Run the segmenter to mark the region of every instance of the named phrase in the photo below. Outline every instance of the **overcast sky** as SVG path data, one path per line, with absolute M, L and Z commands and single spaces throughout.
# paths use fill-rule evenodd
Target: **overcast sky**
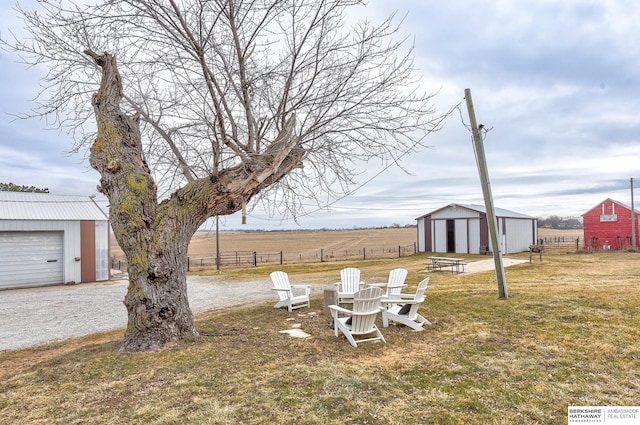
M 338 228 L 415 224 L 415 218 L 451 203 L 484 204 L 470 133 L 464 125 L 470 122 L 463 98 L 465 88 L 471 89 L 477 120 L 489 129 L 484 143 L 495 206 L 536 217 L 581 215 L 607 198 L 631 204 L 630 178 L 640 178 L 640 118 L 638 114 L 640 93 L 640 1 L 457 0 L 453 1 L 397 0 L 372 0 L 364 11 L 376 22 L 395 10 L 405 18 L 401 30 L 415 39 L 415 63 L 426 91 L 440 91 L 434 102 L 439 113 L 459 104 L 459 108 L 447 121 L 443 130 L 428 137 L 429 148 L 404 158 L 403 170 L 387 170 L 348 197 L 333 204 L 329 211 L 318 211 L 299 218 L 298 224 L 255 211 L 249 214 L 247 226 L 241 226 L 239 213 L 221 220 L 221 229 Z M 48 129 L 45 122 L 13 120 L 12 116 L 31 109 L 30 101 L 38 92 L 39 70 L 28 70 L 11 55 L 0 50 L 0 181 L 48 188 L 52 193 L 94 195 L 99 177 L 81 154 L 67 156 L 71 142 L 64 134 Z M 19 32 L 20 26 L 11 9 L 12 0 L 0 3 L 1 30 L 4 35 L 8 26 Z M 381 170 L 373 167 L 363 170 L 362 183 Z

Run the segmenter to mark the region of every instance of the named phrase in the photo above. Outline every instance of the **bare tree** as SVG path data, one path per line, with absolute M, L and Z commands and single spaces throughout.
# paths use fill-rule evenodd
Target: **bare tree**
M 169 342 L 197 335 L 187 298 L 186 283 L 187 248 L 193 233 L 211 216 L 233 214 L 249 201 L 261 199 L 269 208 L 297 215 L 303 200 L 313 199 L 321 206 L 320 192 L 335 197 L 347 192 L 354 179 L 354 162 L 380 159 L 382 167 L 397 163 L 401 157 L 421 147 L 425 136 L 439 129 L 443 117 L 434 114 L 431 94 L 420 92 L 412 61 L 412 47 L 406 38 L 398 38 L 399 25 L 393 15 L 378 24 L 349 18 L 366 12 L 364 3 L 356 0 L 109 0 L 95 6 L 65 0 L 42 3 L 38 12 L 19 9 L 31 37 L 2 39 L 4 46 L 20 53 L 26 63 L 48 67 L 37 114 L 52 116 L 74 136 L 76 151 L 90 146 L 90 165 L 102 174 L 99 188 L 109 199 L 113 231 L 128 260 L 129 288 L 125 301 L 130 319 L 121 351 L 154 350 Z

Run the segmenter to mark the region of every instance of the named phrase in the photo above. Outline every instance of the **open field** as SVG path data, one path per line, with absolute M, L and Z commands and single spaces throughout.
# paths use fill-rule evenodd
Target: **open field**
M 221 251 L 282 251 L 300 253 L 321 248 L 328 250 L 337 248 L 344 249 L 357 249 L 365 247 L 381 247 L 413 244 L 417 239 L 417 228 L 386 228 L 384 229 L 372 229 L 317 231 L 263 232 L 254 233 L 226 232 L 220 232 L 220 243 Z M 192 240 L 189 251 L 189 256 L 206 256 L 215 253 L 215 232 L 198 232 Z
M 328 252 L 332 250 L 347 250 L 389 248 L 412 245 L 417 242 L 417 228 L 413 227 L 409 228 L 396 228 L 345 230 L 327 230 L 272 232 L 250 232 L 224 231 L 219 233 L 220 252 L 249 251 L 256 251 L 265 252 L 282 251 L 288 254 L 304 256 L 322 249 Z M 189 256 L 193 258 L 212 257 L 216 255 L 216 243 L 215 232 L 197 232 L 192 239 L 189 249 Z M 583 230 L 571 230 L 539 229 L 539 237 L 563 236 L 574 239 L 578 237 L 582 238 Z M 111 249 L 111 257 L 116 259 L 123 260 L 124 256 L 112 236 Z
M 310 257 L 316 255 L 321 249 L 329 255 L 333 250 L 350 251 L 356 251 L 364 248 L 368 250 L 379 250 L 383 248 L 394 249 L 397 253 L 398 246 L 413 246 L 417 238 L 417 228 L 385 228 L 380 229 L 291 231 L 273 232 L 251 232 L 225 231 L 219 233 L 220 252 L 252 251 L 265 252 L 282 252 L 290 258 L 301 257 Z M 189 248 L 189 258 L 216 257 L 216 238 L 215 232 L 197 232 L 192 239 Z M 124 256 L 112 236 L 111 249 L 111 258 L 118 260 L 123 260 Z
M 584 236 L 584 232 L 583 229 L 562 229 L 542 228 L 538 228 L 538 235 L 540 239 L 546 237 L 550 238 L 557 237 L 566 237 L 567 239 L 572 238 L 572 239 L 579 238 L 582 240 Z
M 382 329 L 388 344 L 370 343 L 353 349 L 343 337 L 335 338 L 322 313 L 322 299 L 314 298 L 311 309 L 292 314 L 272 308 L 272 303 L 245 308 L 211 311 L 197 316 L 197 326 L 202 336 L 153 353 L 117 354 L 122 331 L 106 333 L 31 349 L 0 353 L 0 423 L 23 424 L 139 424 L 199 423 L 205 424 L 566 424 L 568 405 L 637 405 L 640 388 L 640 285 L 640 254 L 628 252 L 577 254 L 556 251 L 506 270 L 510 299 L 498 300 L 494 272 L 458 276 L 445 272 L 432 273 L 422 314 L 434 323 L 419 334 L 399 325 Z M 282 266 L 297 281 L 326 283 L 334 280 L 340 268 L 349 265 L 360 266 L 366 282 L 385 276 L 392 267 L 408 268 L 409 293 L 423 276 L 426 255 L 420 254 L 397 259 Z M 223 273 L 230 279 L 253 279 L 267 276 L 272 267 L 231 269 Z M 312 338 L 296 339 L 278 332 L 296 323 Z M 528 259 L 528 252 L 514 257 Z M 464 256 L 469 262 L 481 257 Z

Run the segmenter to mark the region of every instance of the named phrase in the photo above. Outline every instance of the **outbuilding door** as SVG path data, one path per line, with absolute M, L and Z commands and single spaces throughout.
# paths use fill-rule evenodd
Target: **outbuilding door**
M 95 221 L 81 221 L 81 282 L 91 282 L 96 281 L 96 265 L 95 232 Z
M 64 283 L 63 259 L 63 231 L 15 231 L 13 232 L 0 232 L 0 289 L 15 288 L 22 288 Z
M 455 253 L 456 251 L 455 225 L 455 220 L 451 219 L 446 220 L 447 243 L 447 253 Z

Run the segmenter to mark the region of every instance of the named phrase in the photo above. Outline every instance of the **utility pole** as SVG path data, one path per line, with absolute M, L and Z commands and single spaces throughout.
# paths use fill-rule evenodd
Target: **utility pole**
M 498 288 L 499 298 L 504 299 L 508 299 L 508 294 L 505 273 L 503 265 L 502 256 L 501 244 L 498 238 L 497 226 L 497 222 L 490 185 L 483 145 L 476 119 L 472 101 L 470 89 L 468 87 L 465 91 L 465 97 L 471 124 L 476 160 L 480 177 L 485 204 L 490 237 L 491 241 Z
M 216 215 L 216 270 L 220 270 L 220 256 L 219 237 L 219 216 Z
M 636 242 L 635 218 L 634 209 L 634 199 L 633 178 L 630 178 L 631 200 L 631 220 L 632 242 L 633 250 L 636 250 L 637 247 Z

